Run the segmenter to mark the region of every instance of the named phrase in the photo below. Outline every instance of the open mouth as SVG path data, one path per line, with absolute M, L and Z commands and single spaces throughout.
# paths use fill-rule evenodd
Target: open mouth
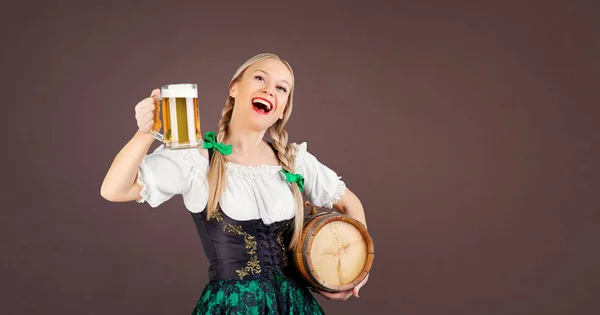
M 252 100 L 252 104 L 253 108 L 257 113 L 265 115 L 269 113 L 274 108 L 273 104 L 269 101 L 263 98 L 255 98 L 253 99 Z

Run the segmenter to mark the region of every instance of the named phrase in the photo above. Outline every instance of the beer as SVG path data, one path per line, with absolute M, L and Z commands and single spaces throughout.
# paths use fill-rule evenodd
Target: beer
M 160 110 L 162 113 L 162 122 L 164 135 L 159 134 L 157 128 L 158 122 L 153 128 L 153 134 L 158 139 L 164 142 L 166 147 L 174 149 L 183 148 L 193 148 L 198 147 L 201 143 L 201 132 L 199 114 L 199 109 L 197 88 L 195 84 L 174 84 L 161 87 L 161 103 Z M 155 113 L 155 119 L 159 119 L 158 107 Z

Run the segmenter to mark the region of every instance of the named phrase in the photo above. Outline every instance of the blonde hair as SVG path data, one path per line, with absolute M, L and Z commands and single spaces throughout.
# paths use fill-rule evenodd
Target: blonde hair
M 268 134 L 273 140 L 273 144 L 277 152 L 277 156 L 281 166 L 285 170 L 294 173 L 295 163 L 295 148 L 288 143 L 288 134 L 285 129 L 285 125 L 291 114 L 293 106 L 293 101 L 294 83 L 292 83 L 287 104 L 282 119 L 280 119 L 268 128 Z M 209 195 L 207 211 L 207 218 L 210 219 L 212 213 L 217 209 L 223 189 L 226 184 L 226 178 L 225 165 L 228 160 L 226 156 L 222 154 L 217 150 L 214 149 L 207 177 L 209 188 Z M 295 211 L 295 217 L 294 232 L 290 241 L 289 248 L 293 249 L 299 241 L 303 227 L 304 212 L 303 197 L 296 182 L 290 184 L 294 199 Z M 261 53 L 251 58 L 241 65 L 237 70 L 230 81 L 229 88 L 241 79 L 248 67 L 260 60 L 271 58 L 281 61 L 289 70 L 294 78 L 294 73 L 289 63 L 273 53 Z M 235 99 L 228 95 L 225 106 L 222 111 L 222 117 L 219 123 L 219 129 L 217 135 L 217 142 L 222 142 L 226 136 L 227 128 L 231 120 Z

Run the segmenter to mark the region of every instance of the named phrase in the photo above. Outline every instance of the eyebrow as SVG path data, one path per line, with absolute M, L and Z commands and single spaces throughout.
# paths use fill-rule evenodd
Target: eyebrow
M 268 75 L 270 75 L 270 74 L 263 70 L 259 69 L 258 69 L 254 71 L 258 71 Z M 281 80 L 284 82 L 289 86 L 292 86 L 285 80 Z

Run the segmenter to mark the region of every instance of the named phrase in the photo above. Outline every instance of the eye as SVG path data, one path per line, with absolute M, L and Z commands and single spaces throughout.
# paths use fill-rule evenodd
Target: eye
M 259 80 L 260 81 L 265 82 L 264 78 L 262 76 L 258 75 L 257 75 L 255 76 L 254 77 L 254 78 Z
M 284 87 L 280 86 L 278 87 L 282 92 L 286 93 L 287 91 L 288 90 Z

